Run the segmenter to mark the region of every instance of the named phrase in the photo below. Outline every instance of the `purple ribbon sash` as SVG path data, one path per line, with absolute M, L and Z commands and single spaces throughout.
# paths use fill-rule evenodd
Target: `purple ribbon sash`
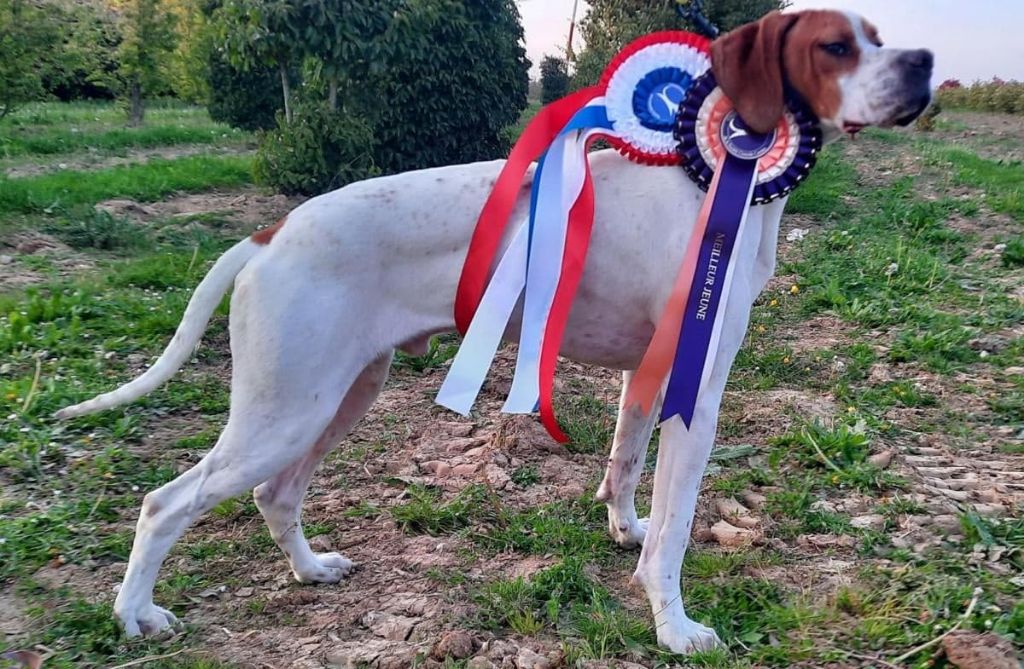
M 756 178 L 758 158 L 744 159 L 728 153 L 721 166 L 722 172 L 717 191 L 707 195 L 714 198 L 700 252 L 695 277 L 691 288 L 661 415 L 662 422 L 679 414 L 688 430 L 693 419 L 698 395 L 705 377 L 705 366 L 714 362 L 708 358 L 722 301 L 732 274 L 731 263 L 737 240 L 750 205 L 752 188 Z

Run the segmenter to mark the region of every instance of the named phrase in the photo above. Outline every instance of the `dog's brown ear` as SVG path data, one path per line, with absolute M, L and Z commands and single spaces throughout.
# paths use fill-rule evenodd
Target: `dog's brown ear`
M 740 116 L 755 131 L 765 134 L 774 128 L 783 114 L 785 106 L 784 97 L 783 49 L 786 33 L 799 18 L 799 14 L 783 14 L 777 11 L 768 14 L 760 20 L 731 31 L 712 43 L 712 69 L 720 87 L 733 102 Z

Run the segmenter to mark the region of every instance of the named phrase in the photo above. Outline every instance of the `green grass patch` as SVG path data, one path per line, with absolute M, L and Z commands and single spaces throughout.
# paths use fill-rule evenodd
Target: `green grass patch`
M 0 210 L 13 213 L 49 213 L 76 206 L 90 206 L 107 199 L 116 197 L 129 198 L 141 201 L 154 201 L 177 191 L 198 192 L 220 187 L 232 187 L 252 183 L 251 158 L 244 156 L 192 156 L 173 160 L 153 160 L 143 165 L 128 165 L 93 171 L 68 171 L 20 179 L 0 178 Z
M 818 163 L 805 183 L 798 189 L 794 191 L 786 206 L 787 213 L 809 215 L 823 220 L 844 215 L 849 212 L 850 206 L 847 200 L 848 195 L 856 190 L 856 173 L 850 164 L 842 158 L 842 146 L 834 145 L 829 147 L 819 155 Z
M 986 203 L 995 211 L 1007 214 L 1019 221 L 1024 221 L 1024 165 L 1019 161 L 999 161 L 986 159 L 964 149 L 933 145 L 926 148 L 925 154 L 939 167 L 952 169 L 952 176 L 955 183 L 984 190 L 986 195 Z
M 615 406 L 598 398 L 594 388 L 577 381 L 570 381 L 565 391 L 558 394 L 555 399 L 555 411 L 561 427 L 569 439 L 568 447 L 570 451 L 577 453 L 602 453 L 607 451 L 610 446 L 614 432 L 617 410 Z
M 211 123 L 210 126 L 182 126 L 170 125 L 148 126 L 137 128 L 89 129 L 78 131 L 67 127 L 37 129 L 0 133 L 0 157 L 12 158 L 30 156 L 63 154 L 86 150 L 109 153 L 131 149 L 153 148 L 185 144 L 211 145 L 216 144 L 236 143 L 246 138 L 247 134 L 229 127 Z
M 1007 242 L 1001 256 L 1002 263 L 1006 267 L 1019 267 L 1024 266 L 1024 236 L 1015 236 Z
M 493 493 L 483 486 L 473 485 L 466 488 L 450 501 L 442 503 L 440 490 L 419 486 L 410 486 L 406 492 L 410 500 L 391 509 L 392 516 L 403 530 L 411 533 L 437 535 L 451 533 L 496 516 L 499 504 Z

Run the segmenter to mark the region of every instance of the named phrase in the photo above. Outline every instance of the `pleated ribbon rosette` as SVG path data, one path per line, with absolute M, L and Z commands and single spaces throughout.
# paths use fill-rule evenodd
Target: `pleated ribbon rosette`
M 455 301 L 455 322 L 464 339 L 436 399 L 439 404 L 466 416 L 478 396 L 516 306 L 522 298 L 523 312 L 515 374 L 503 411 L 507 413 L 540 413 L 543 424 L 556 441 L 567 441 L 554 416 L 552 392 L 557 359 L 572 303 L 583 271 L 594 218 L 594 186 L 586 153 L 592 142 L 601 137 L 630 159 L 648 165 L 679 165 L 687 154 L 687 138 L 679 134 L 695 90 L 705 91 L 710 65 L 709 40 L 691 33 L 674 31 L 651 34 L 629 45 L 611 63 L 597 86 L 582 90 L 541 109 L 515 145 L 481 213 L 469 247 Z M 649 412 L 671 371 L 663 419 L 679 414 L 689 426 L 693 404 L 707 376 L 720 327 L 717 311 L 728 292 L 731 253 L 744 221 L 758 175 L 757 162 L 769 154 L 778 163 L 789 149 L 780 148 L 777 133 L 758 141 L 739 139 L 740 146 L 767 152 L 745 160 L 744 170 L 729 169 L 733 140 L 707 140 L 698 150 L 711 177 L 699 186 L 710 190 L 673 292 L 642 365 L 628 401 Z M 523 181 L 536 160 L 528 215 L 516 224 L 503 255 L 498 258 Z M 711 206 L 721 188 L 741 207 Z M 724 138 L 734 120 L 721 118 L 715 135 Z M 716 279 L 709 298 L 706 268 L 713 265 Z M 799 138 L 799 130 L 784 137 L 787 146 Z

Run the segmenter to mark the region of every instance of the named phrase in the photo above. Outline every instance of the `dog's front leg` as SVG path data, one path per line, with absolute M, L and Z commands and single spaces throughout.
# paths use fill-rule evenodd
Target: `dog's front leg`
M 634 578 L 645 589 L 653 610 L 659 643 L 675 652 L 686 653 L 713 648 L 720 643 L 715 631 L 690 619 L 687 615 L 682 599 L 680 582 L 682 562 L 689 542 L 696 503 L 704 470 L 709 458 L 714 439 L 714 416 L 696 416 L 692 425 L 695 429 L 688 432 L 678 416 L 662 424 L 655 478 L 650 525 Z
M 715 440 L 719 410 L 727 379 L 746 332 L 752 303 L 760 289 L 758 272 L 751 270 L 755 262 L 737 267 L 739 274 L 726 308 L 724 327 L 710 377 L 700 393 L 689 431 L 678 416 L 662 424 L 655 475 L 650 524 L 634 579 L 644 587 L 653 609 L 659 642 L 673 651 L 685 653 L 713 648 L 720 643 L 715 631 L 690 619 L 686 613 L 681 594 L 681 568 L 690 537 L 695 509 L 701 483 Z
M 647 532 L 649 520 L 638 518 L 635 502 L 635 493 L 645 464 L 647 450 L 660 408 L 660 396 L 649 416 L 644 416 L 638 407 L 626 408 L 625 401 L 634 372 L 626 371 L 623 375 L 623 385 L 615 434 L 606 472 L 596 496 L 598 500 L 606 503 L 608 510 L 609 531 L 616 543 L 625 548 L 634 548 L 642 545 Z

